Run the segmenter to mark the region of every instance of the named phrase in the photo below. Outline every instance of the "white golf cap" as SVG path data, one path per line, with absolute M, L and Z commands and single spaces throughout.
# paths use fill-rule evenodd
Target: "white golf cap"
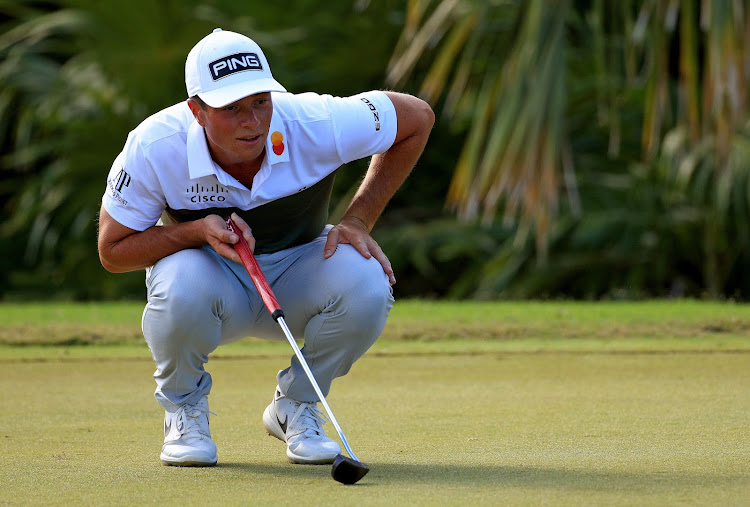
M 188 98 L 197 95 L 209 106 L 219 108 L 253 94 L 274 91 L 286 93 L 286 89 L 273 78 L 266 58 L 260 47 L 251 39 L 241 34 L 217 28 L 194 46 L 187 57 L 185 69 L 185 79 Z

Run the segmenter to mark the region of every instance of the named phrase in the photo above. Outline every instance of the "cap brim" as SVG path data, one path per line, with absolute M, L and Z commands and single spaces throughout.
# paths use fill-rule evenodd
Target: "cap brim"
M 220 108 L 254 94 L 269 92 L 286 92 L 287 90 L 273 78 L 263 78 L 254 80 L 250 82 L 242 82 L 211 91 L 197 94 L 208 106 L 215 108 Z

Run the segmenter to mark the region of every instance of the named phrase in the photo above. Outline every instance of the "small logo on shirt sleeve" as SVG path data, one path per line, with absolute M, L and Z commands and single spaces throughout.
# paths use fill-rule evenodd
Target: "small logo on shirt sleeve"
M 380 131 L 381 127 L 379 116 L 379 112 L 374 104 L 366 98 L 362 97 L 361 99 L 368 107 L 372 111 L 374 118 L 375 128 L 375 132 Z
M 123 187 L 129 187 L 130 181 L 131 183 L 131 178 L 129 174 L 122 169 L 118 173 L 116 179 L 115 188 L 118 192 L 122 192 Z
M 123 205 L 127 205 L 128 201 L 122 196 L 123 189 L 129 187 L 131 180 L 131 176 L 121 168 L 114 178 L 108 178 L 107 183 L 112 197 Z

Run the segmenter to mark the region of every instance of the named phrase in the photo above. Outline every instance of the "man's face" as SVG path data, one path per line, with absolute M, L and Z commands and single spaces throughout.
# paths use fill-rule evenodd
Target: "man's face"
M 271 119 L 273 110 L 271 93 L 266 92 L 248 96 L 221 108 L 213 108 L 207 105 L 203 110 L 194 100 L 189 101 L 190 108 L 200 125 L 204 127 L 212 157 L 222 168 L 261 162 L 264 155 L 266 139 L 269 133 Z

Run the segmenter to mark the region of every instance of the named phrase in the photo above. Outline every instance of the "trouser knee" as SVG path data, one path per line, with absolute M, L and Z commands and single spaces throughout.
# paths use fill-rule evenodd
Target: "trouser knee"
M 360 285 L 357 290 L 342 296 L 341 306 L 346 313 L 348 324 L 348 338 L 342 341 L 356 356 L 355 360 L 370 348 L 381 335 L 393 303 L 390 287 L 379 283 L 368 286 Z
M 354 252 L 351 261 L 357 269 L 348 269 L 348 276 L 328 277 L 321 281 L 329 301 L 322 312 L 310 319 L 305 328 L 305 344 L 303 352 L 324 394 L 328 392 L 333 379 L 345 375 L 356 361 L 373 345 L 383 331 L 393 300 L 389 283 L 381 267 L 375 259 L 364 260 L 358 252 Z M 283 391 L 293 398 L 305 401 L 314 401 L 317 397 L 305 377 L 298 359 L 292 358 L 292 366 L 278 375 L 279 384 Z

